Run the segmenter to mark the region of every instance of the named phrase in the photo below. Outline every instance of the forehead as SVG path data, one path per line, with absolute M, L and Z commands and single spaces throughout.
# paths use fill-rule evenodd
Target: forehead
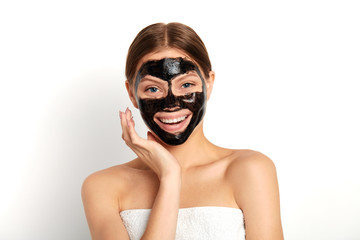
M 143 64 L 139 70 L 136 81 L 138 81 L 142 78 L 148 75 L 152 76 L 168 81 L 179 75 L 187 73 L 191 71 L 196 71 L 199 75 L 200 73 L 197 67 L 193 62 L 186 60 L 182 58 L 164 58 L 164 59 L 149 61 Z
M 196 65 L 197 65 L 202 76 L 204 76 L 204 73 L 199 64 L 189 55 L 184 51 L 180 49 L 171 47 L 167 47 L 165 48 L 161 48 L 155 51 L 149 53 L 143 56 L 139 61 L 136 66 L 135 77 L 139 70 L 143 64 L 149 61 L 158 60 L 165 58 L 182 58 L 191 61 Z
M 175 48 L 164 48 L 157 51 L 151 52 L 142 57 L 140 61 L 138 63 L 136 68 L 136 72 L 138 72 L 141 66 L 146 62 L 155 60 L 159 60 L 165 58 L 179 58 L 179 57 L 190 60 L 191 58 L 183 51 L 179 49 Z

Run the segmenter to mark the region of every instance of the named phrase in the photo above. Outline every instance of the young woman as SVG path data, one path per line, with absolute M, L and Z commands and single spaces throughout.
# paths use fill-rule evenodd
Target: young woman
M 213 144 L 205 138 L 203 131 L 203 118 L 207 102 L 211 94 L 215 76 L 205 46 L 197 34 L 188 26 L 178 23 L 159 23 L 148 26 L 139 32 L 129 49 L 126 65 L 126 88 L 134 107 L 140 110 L 142 117 L 149 128 L 147 139 L 140 138 L 135 130 L 131 111 L 127 108 L 125 112 L 120 112 L 123 139 L 138 157 L 132 161 L 91 174 L 83 183 L 82 197 L 92 239 L 148 239 L 152 240 L 189 239 L 242 239 L 253 240 L 260 239 L 279 240 L 283 238 L 280 214 L 280 205 L 276 169 L 271 159 L 259 152 L 251 150 L 238 150 L 222 148 Z

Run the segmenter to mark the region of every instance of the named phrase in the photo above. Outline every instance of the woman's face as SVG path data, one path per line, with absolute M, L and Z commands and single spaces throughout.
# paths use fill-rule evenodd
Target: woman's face
M 209 85 L 204 78 L 203 74 L 196 63 L 194 62 L 181 51 L 174 49 L 168 49 L 161 51 L 146 55 L 139 63 L 134 81 L 133 88 L 135 101 L 147 126 L 162 140 L 166 143 L 172 145 L 178 145 L 185 142 L 202 119 L 205 112 L 207 97 L 207 85 Z

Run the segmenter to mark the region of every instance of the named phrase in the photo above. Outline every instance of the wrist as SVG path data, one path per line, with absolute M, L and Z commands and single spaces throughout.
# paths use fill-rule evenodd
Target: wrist
M 174 171 L 167 173 L 163 174 L 160 178 L 160 183 L 163 184 L 181 184 L 181 172 L 180 170 L 178 171 Z

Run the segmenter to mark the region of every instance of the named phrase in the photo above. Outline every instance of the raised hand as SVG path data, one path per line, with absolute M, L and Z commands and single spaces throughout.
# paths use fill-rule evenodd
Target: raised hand
M 123 130 L 122 137 L 126 143 L 144 163 L 148 165 L 158 176 L 160 180 L 161 179 L 168 176 L 172 174 L 180 174 L 180 166 L 178 162 L 173 155 L 162 146 L 156 139 L 151 132 L 148 132 L 147 139 L 143 139 L 136 133 L 135 128 L 135 123 L 132 117 L 131 111 L 127 108 L 125 112 L 119 111 L 119 115 L 121 120 L 122 132 Z

